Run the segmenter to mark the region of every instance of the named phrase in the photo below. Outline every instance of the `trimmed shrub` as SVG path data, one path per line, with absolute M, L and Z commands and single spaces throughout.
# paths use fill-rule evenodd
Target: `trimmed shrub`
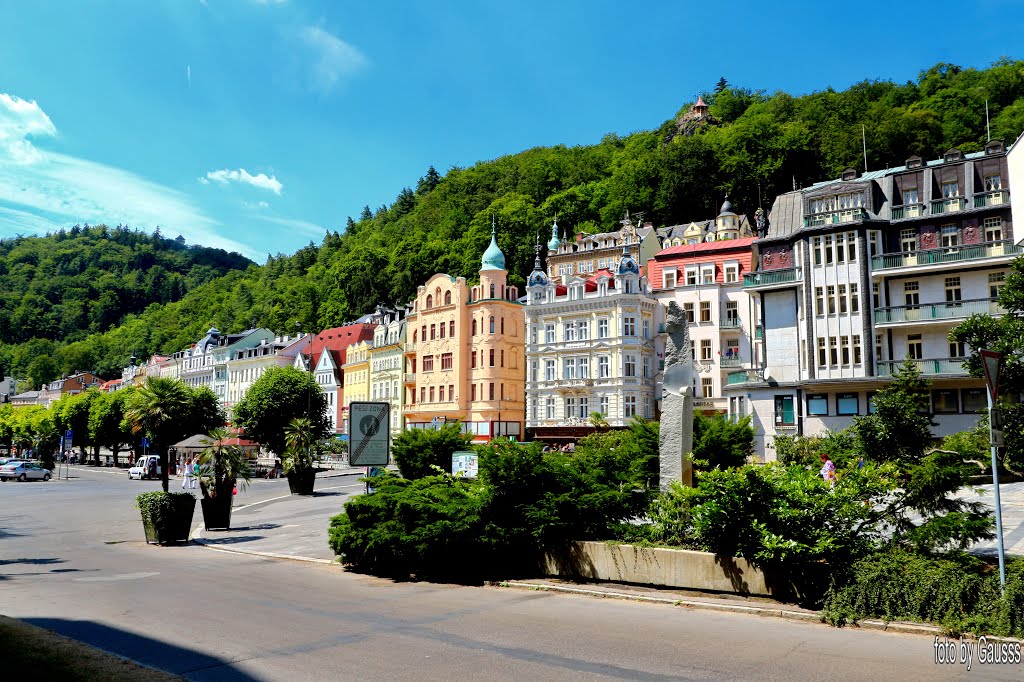
M 438 429 L 405 429 L 395 439 L 392 446 L 393 458 L 404 478 L 413 479 L 436 475 L 441 471 L 451 474 L 451 457 L 454 452 L 471 449 L 472 435 L 463 433 L 459 422 L 446 424 Z
M 836 626 L 868 617 L 890 620 L 910 620 L 937 623 L 955 635 L 964 632 L 1024 637 L 1024 560 L 1015 559 L 1008 562 L 1006 595 L 1001 597 L 997 568 L 990 563 L 966 554 L 953 553 L 939 557 L 922 556 L 902 549 L 892 549 L 862 559 L 853 564 L 847 573 L 836 576 L 824 602 L 823 617 Z

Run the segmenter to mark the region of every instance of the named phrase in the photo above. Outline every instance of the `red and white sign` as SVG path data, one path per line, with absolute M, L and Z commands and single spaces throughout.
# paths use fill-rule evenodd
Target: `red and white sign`
M 997 352 L 984 349 L 980 351 L 988 389 L 993 402 L 995 402 L 998 395 L 998 386 L 1003 356 L 1002 354 Z

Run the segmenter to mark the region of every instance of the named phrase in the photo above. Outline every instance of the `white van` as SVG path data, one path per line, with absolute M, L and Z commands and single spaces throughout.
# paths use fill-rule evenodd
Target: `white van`
M 160 475 L 159 457 L 155 454 L 138 458 L 134 466 L 128 470 L 129 479 L 141 479 L 158 478 Z

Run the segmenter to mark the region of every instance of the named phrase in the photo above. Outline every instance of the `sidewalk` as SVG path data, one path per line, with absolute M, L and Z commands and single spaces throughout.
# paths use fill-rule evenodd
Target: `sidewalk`
M 200 515 L 196 515 L 192 539 L 210 548 L 242 553 L 323 563 L 333 563 L 334 555 L 327 543 L 327 532 L 330 518 L 340 513 L 344 502 L 350 494 L 363 493 L 366 485 L 358 480 L 363 476 L 363 469 L 346 467 L 318 473 L 313 496 L 289 495 L 287 487 L 283 487 L 279 495 L 233 508 L 231 529 L 227 531 L 205 531 Z

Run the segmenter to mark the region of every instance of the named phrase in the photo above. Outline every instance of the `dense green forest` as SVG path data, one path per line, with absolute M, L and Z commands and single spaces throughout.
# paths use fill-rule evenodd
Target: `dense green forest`
M 127 297 L 118 313 L 129 313 L 115 329 L 103 330 L 115 313 L 93 314 L 94 297 L 71 324 L 59 316 L 39 327 L 48 307 L 18 300 L 8 314 L 0 362 L 7 372 L 41 381 L 74 369 L 91 368 L 112 377 L 134 351 L 140 355 L 178 350 L 197 339 L 211 324 L 226 332 L 257 325 L 286 333 L 299 322 L 306 328 L 336 326 L 370 310 L 379 302 L 400 303 L 410 300 L 418 284 L 437 271 L 475 279 L 494 215 L 513 284 L 521 285 L 532 266 L 534 236 L 548 234 L 553 216 L 568 234 L 612 230 L 626 211 L 641 212 L 658 226 L 713 217 L 726 192 L 740 211 L 751 213 L 760 205 L 768 209 L 775 194 L 837 175 L 844 167 L 863 165 L 862 125 L 871 168 L 899 165 L 914 153 L 933 159 L 954 145 L 967 152 L 981 149 L 986 139 L 986 101 L 993 135 L 1010 143 L 1024 130 L 1024 61 L 1003 60 L 983 70 L 938 63 L 911 82 L 863 81 L 843 91 L 828 89 L 802 96 L 732 86 L 724 78 L 704 95 L 712 117 L 699 123 L 680 119 L 691 103 L 655 129 L 624 135 L 609 134 L 590 146 L 536 148 L 464 168 L 452 167 L 442 176 L 432 166 L 414 187 L 403 188 L 391 205 L 370 209 L 294 254 L 268 257 L 267 264 L 206 281 L 193 280 L 164 298 Z M 132 292 L 147 291 L 147 278 L 140 272 Z M 0 271 L 11 272 L 11 256 L 5 251 Z M 169 287 L 153 286 L 166 295 Z

